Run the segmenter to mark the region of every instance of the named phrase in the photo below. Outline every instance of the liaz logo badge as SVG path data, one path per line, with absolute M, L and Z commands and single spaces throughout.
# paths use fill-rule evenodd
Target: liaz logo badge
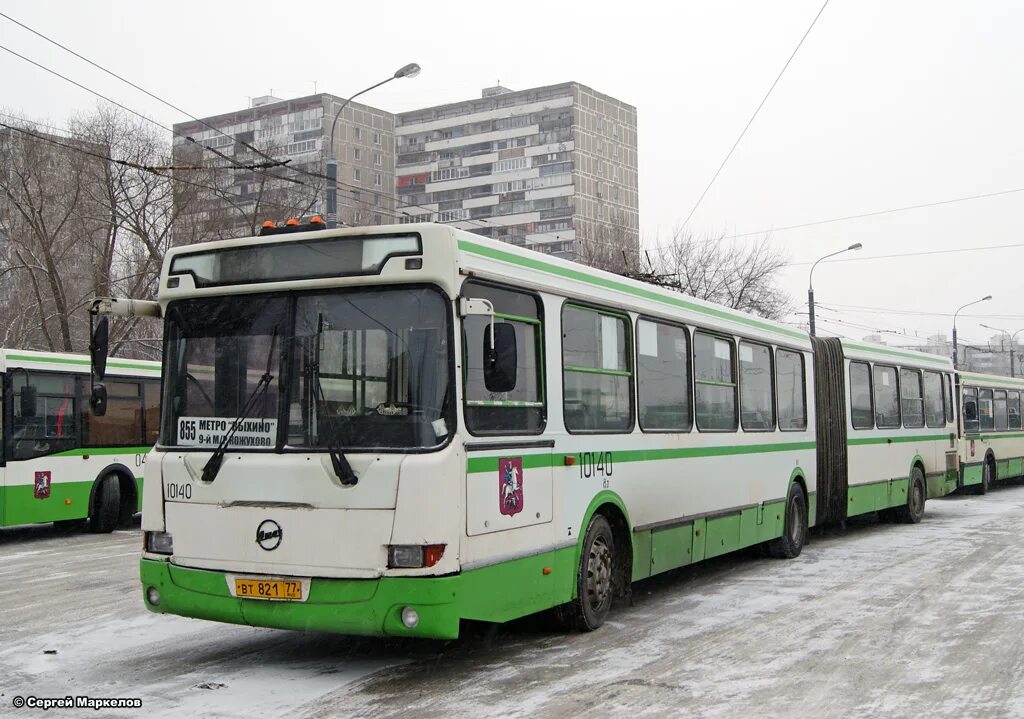
M 499 459 L 498 465 L 499 483 L 499 509 L 502 514 L 512 516 L 522 511 L 524 504 L 523 475 L 522 457 Z
M 37 499 L 46 499 L 50 497 L 51 493 L 51 482 L 52 480 L 50 471 L 36 471 L 34 474 L 34 497 Z
M 267 519 L 261 522 L 256 531 L 256 543 L 263 549 L 267 551 L 273 551 L 279 546 L 283 538 L 283 531 L 280 525 L 276 521 Z

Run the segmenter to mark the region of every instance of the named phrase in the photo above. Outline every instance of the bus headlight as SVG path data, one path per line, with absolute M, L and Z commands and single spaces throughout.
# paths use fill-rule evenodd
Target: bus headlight
M 146 591 L 146 598 L 149 603 L 153 606 L 159 606 L 160 602 L 160 595 L 158 590 L 154 587 L 148 587 Z
M 172 534 L 165 532 L 145 532 L 146 539 L 145 544 L 146 551 L 151 553 L 164 554 L 169 555 L 173 554 L 173 543 Z

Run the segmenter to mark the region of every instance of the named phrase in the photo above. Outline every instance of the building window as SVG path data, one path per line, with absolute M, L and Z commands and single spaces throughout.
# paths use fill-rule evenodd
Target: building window
M 361 149 L 357 147 L 353 147 L 353 158 L 356 162 L 361 160 Z
M 355 126 L 354 131 L 354 138 L 358 140 L 359 139 L 361 139 L 361 128 Z
M 361 173 L 359 169 L 357 168 L 353 168 L 352 172 L 352 176 L 354 181 L 359 182 L 361 181 Z
M 382 143 L 382 134 L 378 132 L 374 133 L 374 144 L 377 145 L 381 145 Z
M 640 319 L 637 323 L 637 374 L 639 405 L 638 413 L 641 429 L 645 431 L 658 430 L 688 431 L 692 424 L 689 386 L 689 345 L 686 330 L 680 327 Z M 567 247 L 561 247 L 561 252 L 572 247 Z
M 380 166 L 383 164 L 382 161 L 382 153 L 378 152 L 374 154 L 374 161 L 375 165 Z
M 380 173 L 375 173 L 374 180 L 374 184 L 377 188 L 382 186 L 382 178 Z

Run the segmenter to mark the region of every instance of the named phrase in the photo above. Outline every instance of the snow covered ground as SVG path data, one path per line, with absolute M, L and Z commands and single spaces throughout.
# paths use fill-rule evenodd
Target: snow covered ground
M 926 520 L 915 526 L 859 522 L 843 530 L 815 536 L 798 560 L 764 560 L 746 554 L 723 558 L 636 584 L 633 605 L 617 605 L 608 624 L 596 633 L 562 635 L 538 620 L 525 620 L 490 631 L 480 628 L 456 642 L 387 641 L 245 628 L 150 614 L 143 608 L 137 578 L 138 530 L 107 535 L 62 534 L 48 526 L 0 531 L 0 716 L 41 716 L 41 710 L 13 709 L 13 697 L 79 695 L 141 697 L 142 710 L 50 710 L 46 716 L 379 717 L 651 717 L 688 715 L 702 717 L 798 716 L 849 717 L 1024 716 L 1024 484 L 1012 484 L 984 497 L 959 496 L 928 502 Z

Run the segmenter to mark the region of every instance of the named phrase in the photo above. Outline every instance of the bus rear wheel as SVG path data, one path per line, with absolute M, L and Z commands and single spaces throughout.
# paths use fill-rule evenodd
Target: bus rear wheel
M 118 521 L 120 510 L 120 490 L 118 477 L 114 474 L 106 474 L 99 482 L 96 488 L 92 508 L 89 519 L 90 531 L 94 533 L 109 533 L 113 531 Z
M 776 539 L 769 541 L 766 546 L 768 555 L 777 558 L 794 558 L 799 556 L 806 541 L 808 529 L 808 521 L 804 489 L 799 483 L 793 481 L 788 498 L 783 535 Z
M 601 626 L 609 614 L 614 592 L 614 564 L 615 550 L 613 533 L 608 521 L 602 514 L 595 514 L 591 520 L 585 535 L 576 581 L 576 598 L 562 608 L 563 623 L 568 627 L 582 631 L 593 631 Z
M 927 494 L 924 474 L 920 467 L 915 466 L 912 473 L 908 490 L 908 496 L 906 504 L 895 509 L 895 517 L 898 522 L 912 524 L 919 523 L 924 515 Z

